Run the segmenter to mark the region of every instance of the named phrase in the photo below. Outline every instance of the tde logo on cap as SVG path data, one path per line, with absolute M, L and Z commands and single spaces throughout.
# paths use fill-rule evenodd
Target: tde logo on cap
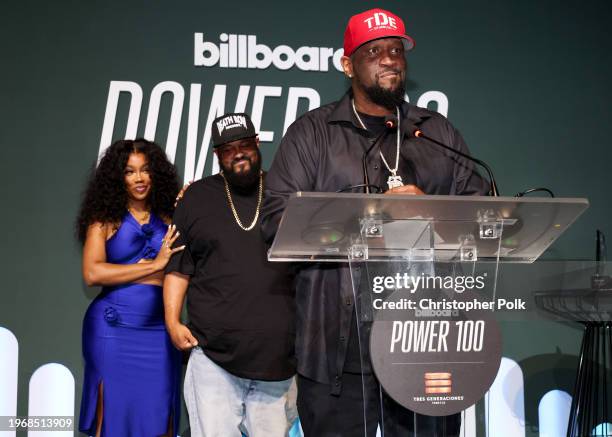
M 383 12 L 376 12 L 372 16 L 367 18 L 362 21 L 367 24 L 369 30 L 376 30 L 382 27 L 386 27 L 392 29 L 397 29 L 397 24 L 396 19 L 392 16 L 390 16 Z

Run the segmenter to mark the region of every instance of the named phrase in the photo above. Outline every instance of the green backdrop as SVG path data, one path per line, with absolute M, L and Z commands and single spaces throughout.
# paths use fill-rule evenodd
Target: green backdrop
M 269 165 L 282 135 L 290 87 L 316 89 L 322 104 L 339 98 L 349 84 L 333 66 L 326 72 L 270 68 L 263 70 L 194 66 L 194 33 L 204 33 L 204 40 L 220 45 L 219 34 L 256 35 L 257 42 L 273 48 L 282 45 L 340 48 L 348 16 L 372 7 L 384 7 L 404 18 L 408 33 L 416 39 L 416 48 L 408 54 L 409 73 L 408 96 L 413 103 L 427 91 L 439 91 L 448 98 L 448 118 L 460 129 L 474 154 L 488 162 L 494 169 L 503 196 L 534 186 L 546 186 L 562 197 L 588 197 L 592 206 L 547 253 L 546 258 L 591 258 L 594 253 L 594 232 L 597 227 L 612 237 L 609 169 L 611 160 L 612 112 L 610 108 L 612 67 L 612 3 L 605 1 L 409 1 L 397 2 L 313 1 L 297 3 L 232 1 L 210 2 L 189 0 L 179 2 L 109 1 L 5 2 L 0 18 L 1 67 L 0 72 L 0 170 L 3 205 L 2 222 L 0 325 L 12 331 L 20 342 L 18 414 L 27 414 L 27 383 L 33 371 L 46 362 L 61 362 L 76 376 L 77 414 L 82 380 L 80 337 L 82 315 L 97 290 L 85 288 L 80 275 L 80 249 L 73 236 L 73 223 L 85 179 L 98 154 L 111 81 L 135 82 L 143 91 L 137 134 L 143 136 L 153 87 L 164 81 L 176 82 L 184 91 L 175 162 L 183 177 L 186 161 L 189 102 L 192 84 L 202 85 L 196 144 L 199 151 L 215 85 L 226 85 L 225 110 L 233 110 L 241 84 L 251 86 L 245 110 L 251 113 L 255 86 L 281 87 L 281 96 L 265 98 L 260 129 L 274 132 L 274 141 L 262 143 L 265 166 Z M 508 328 L 504 354 L 524 363 L 525 376 L 542 371 L 542 359 L 554 369 L 543 376 L 567 385 L 579 345 L 580 331 L 573 326 L 515 324 Z M 167 94 L 162 96 L 155 140 L 165 145 L 173 100 Z M 119 99 L 112 138 L 125 136 L 130 100 L 124 92 Z M 559 350 L 571 358 L 549 361 Z M 301 99 L 297 113 L 305 112 L 308 101 Z M 537 426 L 537 415 L 527 423 L 530 430 Z M 211 174 L 210 157 L 203 174 Z

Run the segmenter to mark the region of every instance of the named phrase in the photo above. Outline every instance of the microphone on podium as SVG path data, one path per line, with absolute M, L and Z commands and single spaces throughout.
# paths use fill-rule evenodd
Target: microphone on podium
M 422 130 L 416 128 L 412 133 L 413 137 L 425 139 L 443 148 L 452 152 L 477 164 L 484 168 L 488 174 L 490 183 L 490 190 L 489 195 L 495 197 L 499 197 L 499 195 L 496 182 L 491 169 L 485 162 L 453 148 L 444 144 L 443 143 L 428 136 L 424 134 Z

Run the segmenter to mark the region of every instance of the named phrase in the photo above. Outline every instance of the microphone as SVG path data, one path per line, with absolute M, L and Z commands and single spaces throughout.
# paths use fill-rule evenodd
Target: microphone
M 383 132 L 378 136 L 372 144 L 367 150 L 364 154 L 362 160 L 362 165 L 364 180 L 364 191 L 366 194 L 370 194 L 370 187 L 369 176 L 367 166 L 367 158 L 369 154 L 373 149 L 381 140 L 387 136 L 391 129 L 397 128 L 398 123 L 397 116 L 389 114 L 385 116 L 384 123 L 385 128 Z
M 597 229 L 596 234 L 596 254 L 595 273 L 591 278 L 591 288 L 594 290 L 608 290 L 612 289 L 612 277 L 603 273 L 603 266 L 605 264 L 607 256 L 607 251 L 604 233 Z
M 499 197 L 497 186 L 491 168 L 483 161 L 473 157 L 460 151 L 450 147 L 424 134 L 419 128 L 413 131 L 414 137 L 418 138 L 422 138 L 427 140 L 441 147 L 482 166 L 488 174 L 491 188 L 489 194 L 494 197 Z

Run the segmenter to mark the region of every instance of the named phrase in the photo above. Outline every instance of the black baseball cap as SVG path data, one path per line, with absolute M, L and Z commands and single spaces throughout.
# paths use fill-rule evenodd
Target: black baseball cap
M 244 113 L 227 113 L 215 119 L 211 126 L 213 147 L 216 148 L 227 143 L 245 138 L 255 137 L 257 134 L 254 126 L 248 114 Z

